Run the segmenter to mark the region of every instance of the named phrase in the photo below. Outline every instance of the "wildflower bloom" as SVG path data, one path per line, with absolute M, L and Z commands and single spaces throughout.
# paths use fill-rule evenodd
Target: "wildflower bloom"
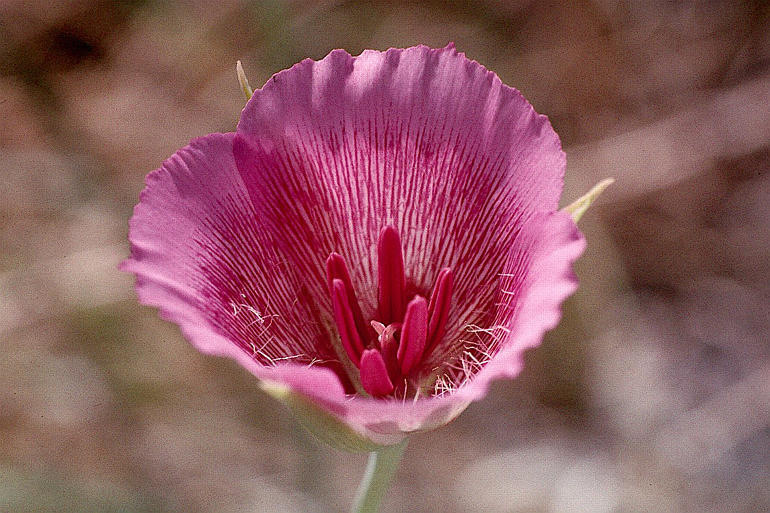
M 583 251 L 585 241 L 568 213 L 557 211 L 566 163 L 560 142 L 545 116 L 538 115 L 518 91 L 502 84 L 496 75 L 449 46 L 440 50 L 421 47 L 364 52 L 356 57 L 337 49 L 320 61 L 305 60 L 273 76 L 246 104 L 235 133 L 212 134 L 192 141 L 149 175 L 130 224 L 131 256 L 122 266 L 136 275 L 140 301 L 160 308 L 162 316 L 178 324 L 187 338 L 202 352 L 233 357 L 302 414 L 320 415 L 329 426 L 339 424 L 364 440 L 379 444 L 397 444 L 407 433 L 441 426 L 485 394 L 492 379 L 515 376 L 521 369 L 523 351 L 540 343 L 544 332 L 558 323 L 561 302 L 577 288 L 571 265 Z

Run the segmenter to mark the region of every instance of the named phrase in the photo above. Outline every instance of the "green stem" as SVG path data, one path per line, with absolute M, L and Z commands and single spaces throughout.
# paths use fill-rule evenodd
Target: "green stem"
M 398 467 L 407 443 L 406 439 L 398 444 L 384 447 L 376 451 L 370 453 L 366 470 L 358 489 L 351 513 L 376 513 L 383 498 Z

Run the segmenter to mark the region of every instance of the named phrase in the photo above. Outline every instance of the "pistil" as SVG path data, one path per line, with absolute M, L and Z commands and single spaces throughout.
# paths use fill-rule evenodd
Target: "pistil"
M 401 374 L 398 360 L 399 342 L 396 335 L 402 327 L 401 323 L 394 323 L 385 327 L 381 324 L 383 330 L 378 333 L 377 341 L 379 345 L 379 349 L 383 357 L 387 371 L 392 382 L 400 382 L 401 378 Z

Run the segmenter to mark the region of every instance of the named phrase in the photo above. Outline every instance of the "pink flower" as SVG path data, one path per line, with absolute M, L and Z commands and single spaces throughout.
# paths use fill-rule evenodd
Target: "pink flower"
M 571 265 L 583 251 L 584 240 L 568 213 L 557 211 L 566 161 L 559 140 L 545 116 L 538 115 L 518 91 L 502 84 L 496 75 L 449 46 L 439 50 L 423 47 L 364 52 L 356 58 L 338 49 L 320 61 L 306 60 L 273 76 L 247 103 L 235 133 L 211 134 L 191 142 L 149 175 L 130 224 L 131 256 L 122 267 L 137 276 L 137 292 L 142 303 L 159 307 L 163 317 L 178 324 L 187 338 L 202 352 L 233 357 L 297 410 L 335 426 L 369 443 L 395 444 L 408 433 L 442 426 L 486 393 L 491 380 L 518 375 L 524 350 L 539 344 L 545 332 L 559 322 L 561 302 L 577 288 Z

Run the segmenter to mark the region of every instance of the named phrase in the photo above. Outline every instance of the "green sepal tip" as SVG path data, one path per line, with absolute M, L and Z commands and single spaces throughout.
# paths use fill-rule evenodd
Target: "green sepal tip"
M 236 61 L 236 70 L 238 81 L 245 99 L 247 101 L 251 98 L 253 94 L 253 90 L 250 86 L 240 60 Z
M 595 185 L 592 189 L 575 201 L 561 210 L 570 214 L 575 222 L 576 224 L 591 205 L 608 186 L 615 182 L 614 178 L 606 178 Z
M 338 449 L 356 453 L 378 451 L 390 446 L 378 444 L 352 429 L 332 414 L 326 411 L 305 396 L 292 390 L 288 387 L 278 383 L 267 381 L 260 381 L 260 388 L 269 395 L 288 406 L 299 422 L 304 427 L 320 440 Z

